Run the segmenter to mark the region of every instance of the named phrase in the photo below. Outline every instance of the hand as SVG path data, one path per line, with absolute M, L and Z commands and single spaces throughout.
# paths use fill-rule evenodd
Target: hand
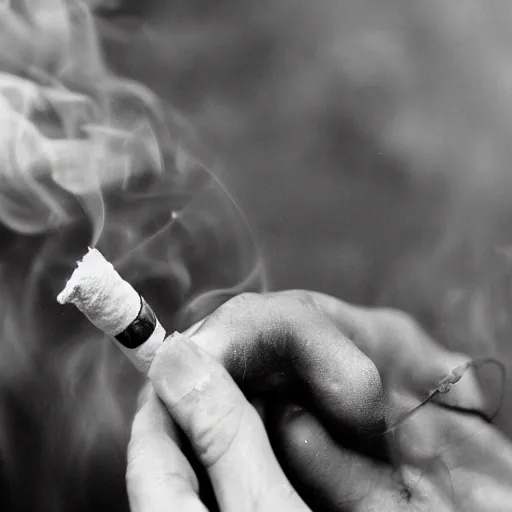
M 286 464 L 293 483 L 310 502 L 322 500 L 322 510 L 462 510 L 470 512 L 511 511 L 512 485 L 512 448 L 511 441 L 482 417 L 493 412 L 500 398 L 498 389 L 489 408 L 489 396 L 484 395 L 474 372 L 469 369 L 447 395 L 440 395 L 413 415 L 392 433 L 390 440 L 395 474 L 405 485 L 400 499 L 385 499 L 389 482 L 386 471 L 391 467 L 346 451 L 340 445 L 340 440 L 327 431 L 314 415 L 303 408 L 292 407 L 283 415 L 279 431 L 281 462 Z M 449 352 L 429 337 L 410 316 L 395 310 L 358 308 L 321 294 L 307 293 L 304 300 L 312 300 L 323 314 L 327 315 L 378 367 L 386 397 L 388 424 L 398 421 L 411 408 L 417 406 L 444 376 L 468 357 Z M 354 481 L 351 493 L 338 484 L 352 474 Z
M 380 463 L 347 449 L 326 425 L 352 426 L 365 435 L 380 430 L 384 413 L 384 395 L 390 407 L 388 418 L 398 416 L 453 368 L 466 360 L 465 356 L 449 353 L 434 343 L 406 316 L 396 312 L 356 308 L 326 296 L 303 292 L 294 292 L 260 296 L 242 296 L 231 301 L 187 333 L 196 344 L 222 362 L 248 395 L 256 396 L 269 390 L 285 390 L 280 399 L 286 398 L 293 386 L 302 383 L 314 399 L 307 407 L 288 407 L 281 411 L 276 431 L 277 447 L 295 483 L 313 504 L 319 503 L 332 510 L 370 510 L 378 504 L 378 509 L 395 510 L 450 510 L 465 502 L 464 510 L 499 510 L 498 504 L 481 499 L 489 490 L 504 493 L 508 488 L 491 472 L 509 471 L 509 444 L 495 430 L 478 419 L 432 405 L 421 411 L 431 422 L 420 422 L 421 435 L 403 443 L 399 463 L 394 465 Z M 172 338 L 156 358 L 149 376 L 173 417 L 191 438 L 196 430 L 184 428 L 175 407 L 165 398 L 172 367 L 168 359 L 172 353 Z M 452 403 L 475 409 L 480 406 L 476 379 L 469 372 L 449 395 Z M 261 503 L 256 493 L 247 488 L 242 465 L 232 466 L 239 471 L 242 484 L 230 474 L 230 481 L 219 491 L 220 479 L 213 479 L 222 510 L 230 510 L 229 504 L 222 508 L 222 493 L 235 493 Z M 132 448 L 141 444 L 135 441 L 130 451 L 132 461 L 129 474 L 145 474 L 146 489 L 150 490 L 155 473 L 144 469 L 144 457 L 132 455 L 151 451 Z M 469 443 L 465 437 L 470 432 L 485 432 L 480 438 L 491 442 L 491 448 L 483 454 L 486 467 L 481 471 L 471 456 L 481 444 Z M 452 439 L 463 447 L 458 458 L 451 454 L 448 466 L 435 452 L 453 431 L 461 434 Z M 202 424 L 202 440 L 216 447 L 223 435 L 229 435 L 229 428 L 217 429 L 217 437 L 207 422 Z M 130 476 L 129 489 L 132 496 L 140 496 L 141 482 Z M 418 423 L 419 415 L 404 423 L 400 433 L 416 432 L 411 426 Z M 381 373 L 384 393 L 372 362 L 353 343 L 374 359 Z M 460 472 L 461 478 L 452 478 L 456 464 L 467 470 Z M 178 444 L 173 444 L 176 452 L 165 459 L 177 462 Z M 253 482 L 263 481 L 267 489 L 273 488 L 261 474 Z M 142 409 L 137 418 L 148 417 L 148 409 Z M 483 473 L 491 478 L 479 479 L 479 488 L 473 483 Z M 424 460 L 439 461 L 425 469 Z M 274 461 L 272 453 L 266 452 L 265 459 Z M 482 490 L 480 498 L 469 491 Z M 240 439 L 245 436 L 239 431 L 233 438 Z M 134 423 L 134 440 L 138 434 Z M 182 468 L 186 461 L 181 454 Z M 268 396 L 264 405 L 269 406 Z
M 184 431 L 201 463 L 207 468 L 221 510 L 308 510 L 288 482 L 275 458 L 261 420 L 219 361 L 180 335 L 170 338 L 155 357 L 149 376 L 171 416 Z M 377 432 L 383 428 L 382 392 L 377 369 L 352 343 L 342 340 L 334 326 L 322 328 L 326 351 L 324 361 L 317 357 L 317 352 L 308 340 L 308 332 L 294 334 L 283 329 L 284 323 L 274 323 L 261 308 L 262 317 L 253 317 L 265 323 L 245 324 L 246 331 L 238 333 L 246 340 L 238 339 L 247 347 L 245 375 L 257 387 L 264 384 L 272 389 L 275 375 L 282 374 L 280 387 L 284 386 L 298 374 L 303 382 L 310 381 L 309 388 L 335 422 L 359 426 L 363 432 Z M 197 493 L 197 480 L 189 463 L 180 450 L 168 416 L 153 394 L 136 416 L 129 451 L 127 478 L 132 509 L 136 511 L 155 510 L 175 504 L 177 509 L 185 511 L 201 506 Z M 232 311 L 247 312 L 243 296 L 229 303 L 217 312 L 222 317 Z M 236 348 L 223 343 L 227 355 Z M 269 329 L 267 338 L 262 337 L 260 327 Z M 282 369 L 290 365 L 293 371 L 284 376 Z M 206 321 L 199 330 L 204 334 L 208 332 Z M 260 355 L 269 363 L 262 367 Z M 217 317 L 213 315 L 209 320 L 214 325 Z M 222 350 L 221 339 L 215 348 Z M 266 343 L 267 347 L 259 346 L 260 341 Z M 236 365 L 236 358 L 229 359 Z M 296 306 L 293 300 L 289 305 Z
M 207 471 L 221 511 L 262 511 L 304 512 L 309 510 L 289 483 L 275 457 L 269 442 L 261 419 L 222 366 L 184 336 L 176 334 L 167 341 L 169 349 L 162 352 L 151 369 L 153 382 L 163 400 L 164 405 L 152 390 L 134 420 L 128 454 L 127 482 L 131 511 L 136 512 L 153 512 L 175 510 L 182 512 L 205 511 L 206 507 L 200 502 L 198 480 L 189 462 L 180 449 L 178 437 L 169 412 L 183 430 L 200 462 Z

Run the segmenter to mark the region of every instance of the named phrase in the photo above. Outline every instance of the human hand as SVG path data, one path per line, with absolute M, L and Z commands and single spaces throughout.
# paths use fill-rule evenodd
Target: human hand
M 470 367 L 447 394 L 440 394 L 402 423 L 401 419 L 424 399 L 452 370 L 468 360 L 467 356 L 449 352 L 429 337 L 410 316 L 396 310 L 359 308 L 327 296 L 308 292 L 305 296 L 336 324 L 378 367 L 385 395 L 388 425 L 400 424 L 388 434 L 393 464 L 382 464 L 345 449 L 339 439 L 332 435 L 311 412 L 302 407 L 290 407 L 282 416 L 277 435 L 281 462 L 286 466 L 294 484 L 309 503 L 322 502 L 322 510 L 405 510 L 512 511 L 512 446 L 509 439 L 483 418 L 495 412 L 500 399 L 498 386 L 494 397 L 484 394 L 474 371 Z M 403 485 L 399 500 L 393 491 L 389 497 L 389 471 L 392 479 Z M 349 491 L 338 482 L 345 481 L 351 476 L 354 484 Z
M 156 356 L 148 375 L 171 416 L 185 433 L 202 465 L 206 467 L 221 510 L 308 510 L 286 478 L 274 455 L 261 419 L 219 361 L 221 350 L 227 355 L 237 348 L 218 342 L 218 358 L 214 358 L 185 336 L 177 335 L 169 338 Z M 286 388 L 297 379 L 308 382 L 308 387 L 335 422 L 359 427 L 363 432 L 376 433 L 383 428 L 382 392 L 377 369 L 358 349 L 347 341 L 339 351 L 340 339 L 334 327 L 329 330 L 324 326 L 324 343 L 327 357 L 318 359 L 317 352 L 307 339 L 308 332 L 297 331 L 296 335 L 284 329 L 284 323 L 274 323 L 261 308 L 262 317 L 253 318 L 266 324 L 245 324 L 246 331 L 237 333 L 236 340 L 246 347 L 245 375 L 255 388 L 262 386 L 269 389 Z M 170 417 L 153 393 L 135 418 L 129 452 L 127 479 L 131 505 L 134 511 L 157 510 L 174 505 L 180 510 L 201 510 L 196 476 L 180 448 Z M 246 312 L 243 297 L 229 303 L 218 311 L 220 322 L 228 310 Z M 204 334 L 208 326 L 204 322 L 199 330 Z M 270 328 L 264 337 L 261 328 Z M 217 316 L 213 315 L 209 320 L 215 324 Z M 284 345 L 290 341 L 289 351 Z M 279 376 L 280 383 L 272 382 Z
M 280 510 L 284 512 L 304 512 L 309 510 L 288 481 L 274 455 L 260 417 L 244 396 L 222 365 L 182 335 L 177 334 L 168 339 L 173 349 L 162 352 L 151 371 L 155 384 L 163 403 L 150 387 L 148 396 L 134 419 L 128 453 L 127 486 L 132 512 L 154 512 L 172 510 L 183 512 L 207 511 L 206 506 L 200 501 L 198 479 L 189 461 L 182 452 L 177 431 L 171 416 L 182 429 L 199 461 L 206 470 L 213 487 L 219 508 L 223 512 L 250 510 L 259 511 Z
M 398 465 L 385 464 L 355 453 L 340 442 L 325 425 L 354 426 L 364 437 L 381 429 L 385 396 L 390 407 L 387 418 L 398 416 L 415 398 L 431 388 L 454 367 L 468 359 L 464 356 L 449 353 L 434 343 L 405 315 L 394 312 L 356 308 L 326 296 L 302 292 L 294 292 L 259 296 L 243 296 L 229 302 L 199 325 L 187 333 L 195 343 L 213 356 L 212 366 L 220 359 L 248 395 L 256 396 L 269 390 L 284 390 L 281 399 L 301 382 L 313 397 L 313 408 L 285 408 L 277 424 L 278 449 L 296 484 L 312 503 L 333 510 L 370 510 L 374 507 L 390 510 L 459 510 L 458 503 L 470 504 L 463 510 L 500 510 L 495 502 L 488 509 L 489 500 L 483 500 L 487 491 L 500 489 L 501 496 L 508 490 L 491 471 L 509 467 L 508 441 L 479 419 L 430 405 L 421 412 L 430 420 L 419 422 L 426 437 L 419 436 L 403 444 Z M 274 484 L 265 478 L 265 471 L 255 477 L 252 487 L 248 488 L 242 464 L 234 467 L 221 493 L 234 493 L 239 499 L 262 503 L 254 489 L 272 489 Z M 162 399 L 170 388 L 169 379 L 173 349 L 171 339 L 156 357 L 150 377 Z M 458 390 L 449 400 L 473 409 L 480 405 L 475 376 L 468 373 L 449 395 Z M 492 449 L 486 452 L 485 482 L 480 477 L 480 498 L 474 496 L 474 480 L 483 473 L 471 457 L 482 446 L 473 442 L 469 451 L 466 436 L 490 441 Z M 424 460 L 442 460 L 435 451 L 446 440 L 461 442 L 460 456 L 450 455 L 450 463 L 432 464 L 425 469 Z M 233 432 L 225 428 L 212 429 L 203 419 L 201 439 L 218 448 Z M 134 457 L 131 449 L 131 473 L 144 472 L 140 457 Z M 382 377 L 384 393 L 372 362 L 354 346 L 354 342 L 376 362 Z M 453 479 L 451 474 L 456 464 L 463 467 L 463 478 Z M 222 511 L 231 509 L 219 499 L 218 480 L 212 479 Z M 131 483 L 131 495 L 139 496 L 142 486 Z M 173 406 L 164 398 L 173 418 L 181 425 Z M 410 435 L 412 422 L 414 416 L 400 430 Z M 146 471 L 146 481 L 149 490 L 155 474 Z M 244 439 L 244 434 L 238 432 L 233 439 Z M 267 449 L 265 459 L 275 461 Z M 190 439 L 194 432 L 183 428 Z M 178 461 L 177 452 L 168 459 Z M 474 436 L 474 432 L 484 432 L 483 436 Z M 266 499 L 265 506 L 274 506 Z

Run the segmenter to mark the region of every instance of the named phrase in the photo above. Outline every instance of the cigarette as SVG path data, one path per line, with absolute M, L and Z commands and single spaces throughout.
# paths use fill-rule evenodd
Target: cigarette
M 113 338 L 116 344 L 141 373 L 147 373 L 156 352 L 166 337 L 166 332 L 158 320 L 154 312 L 144 299 L 131 285 L 120 276 L 111 263 L 107 261 L 97 249 L 89 249 L 89 251 L 78 264 L 62 292 L 58 295 L 57 299 L 60 304 L 72 303 L 88 318 L 91 323 L 106 334 Z

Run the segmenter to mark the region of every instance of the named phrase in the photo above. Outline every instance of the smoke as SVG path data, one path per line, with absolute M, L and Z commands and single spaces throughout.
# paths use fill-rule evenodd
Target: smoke
M 479 357 L 493 355 L 510 362 L 510 262 L 503 250 L 511 245 L 510 100 L 511 13 L 507 1 L 466 0 L 450 5 L 443 1 L 365 0 L 303 2 L 290 0 L 245 3 L 190 1 L 186 3 L 154 0 L 143 5 L 123 1 L 119 7 L 100 10 L 99 24 L 109 62 L 124 74 L 145 82 L 161 95 L 182 106 L 221 155 L 225 178 L 240 199 L 263 242 L 270 275 L 275 288 L 314 288 L 361 304 L 397 306 L 413 314 L 438 339 L 449 348 Z M 512 416 L 505 402 L 497 422 L 510 434 Z
M 80 0 L 18 0 L 0 5 L 0 284 L 2 292 L 0 363 L 0 410 L 1 507 L 6 510 L 125 510 L 124 461 L 129 424 L 141 379 L 120 354 L 71 309 L 59 308 L 55 298 L 71 271 L 88 246 L 97 246 L 127 280 L 141 291 L 169 329 L 186 327 L 234 294 L 246 289 L 259 290 L 265 286 L 264 270 L 251 233 L 239 209 L 209 166 L 189 122 L 142 84 L 113 74 L 105 63 L 90 6 Z M 104 494 L 105 481 L 111 490 Z
M 493 355 L 510 362 L 510 260 L 506 249 L 511 245 L 510 100 L 510 14 L 507 2 L 387 0 L 237 2 L 233 1 L 97 0 L 88 1 L 5 2 L 0 13 L 0 159 L 2 240 L 0 277 L 2 286 L 1 400 L 10 414 L 0 424 L 0 447 L 13 503 L 36 510 L 38 498 L 23 491 L 27 481 L 37 482 L 48 509 L 107 506 L 101 497 L 90 494 L 92 473 L 122 485 L 120 456 L 138 382 L 128 366 L 72 312 L 59 309 L 52 301 L 72 266 L 88 245 L 96 243 L 126 278 L 140 288 L 169 325 L 185 324 L 243 287 L 257 287 L 261 276 L 250 235 L 234 204 L 202 162 L 210 164 L 240 199 L 262 242 L 275 288 L 315 288 L 358 303 L 396 305 L 414 314 L 444 345 L 476 356 Z M 198 145 L 190 127 L 162 98 L 181 108 L 208 146 Z M 499 419 L 505 431 L 512 432 L 507 401 Z M 62 455 L 59 435 L 67 441 Z

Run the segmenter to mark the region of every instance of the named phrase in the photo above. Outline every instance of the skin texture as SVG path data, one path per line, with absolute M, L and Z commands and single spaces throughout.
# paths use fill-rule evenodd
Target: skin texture
M 128 455 L 127 486 L 133 512 L 168 510 L 198 511 L 219 509 L 224 512 L 244 510 L 415 511 L 507 511 L 512 497 L 512 445 L 498 430 L 475 414 L 452 408 L 485 411 L 486 398 L 474 373 L 468 371 L 449 393 L 440 395 L 396 426 L 405 413 L 420 403 L 453 368 L 468 361 L 467 356 L 448 352 L 425 334 L 413 320 L 399 311 L 360 309 L 319 293 L 297 291 L 263 295 L 243 295 L 231 300 L 183 334 L 172 335 L 159 350 L 149 371 L 150 384 L 134 421 Z M 205 475 L 212 487 L 216 503 L 200 495 Z M 382 436 L 387 427 L 395 425 L 392 431 Z

